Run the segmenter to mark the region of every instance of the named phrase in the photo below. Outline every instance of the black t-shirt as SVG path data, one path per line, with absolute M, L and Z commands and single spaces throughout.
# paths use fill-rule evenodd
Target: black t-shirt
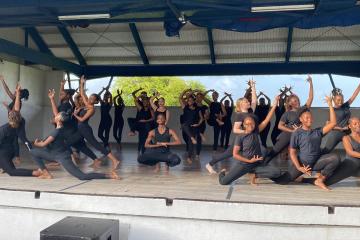
M 243 134 L 239 135 L 236 139 L 235 146 L 240 146 L 240 151 L 242 156 L 246 158 L 251 159 L 254 155 L 262 156 L 261 147 L 260 145 L 258 133 L 252 132 L 254 133 L 247 134 Z
M 56 128 L 51 132 L 49 136 L 52 136 L 54 139 L 54 141 L 50 143 L 47 147 L 49 150 L 57 153 L 61 153 L 66 151 L 68 150 L 65 143 L 64 135 L 63 130 L 64 132 L 64 128 Z
M 269 105 L 257 105 L 255 112 L 255 115 L 258 116 L 259 120 L 259 121 L 263 121 L 266 117 L 269 112 L 270 109 Z
M 210 119 L 214 119 L 216 118 L 215 114 L 220 114 L 222 112 L 221 107 L 221 103 L 217 102 L 211 102 L 209 107 L 210 111 L 210 115 L 209 117 Z
M 343 104 L 338 108 L 334 108 L 335 114 L 336 114 L 337 126 L 342 127 L 346 127 L 351 116 L 350 107 L 350 106 L 349 102 L 346 102 Z
M 227 107 L 225 107 L 226 113 L 226 115 L 224 119 L 222 120 L 226 123 L 230 123 L 231 125 L 231 119 L 233 111 L 233 107 L 229 106 Z
M 323 135 L 322 128 L 320 128 L 312 129 L 308 131 L 304 130 L 301 127 L 291 134 L 290 147 L 298 150 L 298 153 L 299 159 L 303 164 L 312 166 L 318 159 L 320 157 L 321 147 L 321 142 Z
M 280 120 L 280 121 L 284 122 L 287 127 L 289 128 L 293 128 L 293 125 L 300 125 L 301 123 L 299 119 L 300 115 L 300 114 L 303 110 L 307 108 L 307 106 L 303 106 L 298 109 L 294 111 L 286 111 L 282 116 Z
M 196 106 L 195 107 L 194 109 L 190 109 L 188 105 L 186 105 L 183 110 L 183 114 L 182 118 L 184 124 L 197 124 L 199 121 L 199 116 L 200 108 Z
M 20 138 L 22 142 L 26 142 L 26 141 L 25 137 L 21 134 L 20 133 L 19 128 L 13 128 L 7 123 L 0 127 L 0 149 L 2 149 L 13 150 L 13 149 L 15 138 L 19 137 Z

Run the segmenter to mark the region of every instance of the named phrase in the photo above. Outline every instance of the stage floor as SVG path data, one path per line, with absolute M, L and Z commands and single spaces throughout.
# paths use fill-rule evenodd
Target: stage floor
M 233 202 L 271 204 L 298 205 L 341 206 L 360 206 L 360 178 L 352 177 L 331 187 L 333 191 L 327 192 L 311 185 L 299 184 L 293 184 L 285 186 L 275 184 L 267 180 L 260 180 L 258 186 L 250 186 L 247 182 L 247 176 L 243 177 L 233 186 L 221 186 L 218 182 L 218 175 L 209 175 L 205 168 L 205 164 L 210 160 L 212 151 L 206 148 L 202 153 L 200 162 L 195 162 L 190 166 L 183 160 L 181 164 L 173 168 L 167 174 L 163 169 L 158 173 L 154 173 L 154 168 L 141 165 L 137 163 L 136 145 L 125 145 L 121 150 L 113 148 L 113 152 L 123 161 L 118 172 L 123 180 L 102 180 L 80 181 L 66 173 L 62 168 L 52 171 L 55 178 L 50 180 L 44 180 L 35 178 L 11 177 L 6 174 L 0 174 L 0 189 L 22 191 L 34 191 L 92 195 L 137 197 L 154 198 L 183 199 L 218 202 Z M 35 164 L 31 161 L 28 153 L 22 149 L 22 162 L 20 167 L 29 168 L 36 168 Z M 227 160 L 217 166 L 217 170 L 224 168 L 229 168 L 234 160 Z M 81 169 L 86 172 L 91 170 L 88 166 L 91 160 L 82 160 Z M 98 172 L 106 172 L 108 167 L 104 166 Z M 176 149 L 174 151 L 182 156 L 183 151 Z

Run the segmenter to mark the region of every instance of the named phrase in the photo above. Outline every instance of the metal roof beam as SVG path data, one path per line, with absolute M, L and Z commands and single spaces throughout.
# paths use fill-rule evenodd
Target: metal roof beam
M 61 34 L 71 50 L 78 61 L 80 65 L 86 65 L 86 61 L 79 50 L 76 44 L 71 36 L 71 35 L 66 28 L 67 27 L 61 26 L 59 26 L 58 29 Z
M 149 64 L 149 61 L 145 52 L 140 36 L 136 27 L 135 23 L 129 23 L 129 26 L 132 33 L 133 38 L 136 44 L 141 57 L 144 64 L 147 65 Z
M 288 63 L 290 59 L 291 53 L 292 40 L 293 32 L 293 27 L 289 27 L 288 30 L 287 46 L 285 58 L 285 62 Z
M 212 30 L 211 28 L 207 28 L 208 43 L 210 52 L 211 63 L 214 64 L 216 64 L 216 60 L 215 56 L 214 45 L 213 39 Z
M 35 27 L 27 27 L 25 29 L 34 41 L 40 51 L 49 55 L 54 55 L 48 47 L 46 43 L 41 36 Z

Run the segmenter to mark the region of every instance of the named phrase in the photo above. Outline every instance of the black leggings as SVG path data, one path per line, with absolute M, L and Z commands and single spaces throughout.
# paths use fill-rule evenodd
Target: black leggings
M 328 186 L 339 182 L 342 180 L 352 176 L 355 176 L 360 169 L 360 159 L 354 158 L 346 158 L 335 170 L 332 175 L 325 180 L 325 184 Z
M 155 165 L 160 162 L 165 162 L 169 167 L 173 167 L 179 164 L 180 164 L 181 160 L 179 156 L 170 152 L 161 152 L 151 151 L 147 150 L 146 152 L 138 157 L 138 161 L 139 163 L 152 166 Z
M 18 129 L 18 133 L 19 135 L 21 134 L 25 140 L 25 141 L 29 143 L 31 142 L 27 139 L 25 127 L 26 122 L 24 118 L 21 118 L 21 122 Z M 19 157 L 20 155 L 20 150 L 18 141 L 18 137 L 17 136 L 14 140 L 13 146 L 14 150 L 15 157 Z
M 144 122 L 139 122 L 134 118 L 128 118 L 128 122 L 130 130 L 133 132 L 138 131 L 138 150 L 142 155 L 145 151 L 145 144 L 148 134 L 153 127 L 153 123 L 152 122 L 148 122 L 142 123 Z
M 267 146 L 267 140 L 268 134 L 270 130 L 271 126 L 271 123 L 269 123 L 261 133 L 260 131 L 260 137 L 262 145 L 266 148 Z
M 71 145 L 71 147 L 75 148 L 78 152 L 82 152 L 83 153 L 87 156 L 91 158 L 92 160 L 96 160 L 97 158 L 97 157 L 92 150 L 88 147 L 83 139 L 81 139 L 81 140 Z
M 30 177 L 32 176 L 33 170 L 26 169 L 16 168 L 12 161 L 15 156 L 15 152 L 14 149 L 0 149 L 0 168 L 2 168 L 8 175 L 13 176 L 21 176 Z
M 109 150 L 108 150 L 97 141 L 94 136 L 92 128 L 87 124 L 85 124 L 83 123 L 78 125 L 78 129 L 80 133 L 89 144 L 102 153 L 102 154 L 107 156 L 110 152 Z
M 59 152 L 53 152 L 45 148 L 35 148 L 31 150 L 31 154 L 34 159 L 38 165 L 40 169 L 44 170 L 46 167 L 44 161 L 47 160 L 54 160 L 61 164 L 65 169 L 68 172 L 72 175 L 80 180 L 103 179 L 109 178 L 104 174 L 102 173 L 85 173 L 80 170 L 73 162 L 71 158 L 70 152 L 64 151 L 66 152 L 57 153 Z
M 112 120 L 110 116 L 110 118 L 106 117 L 107 118 L 102 118 L 99 125 L 98 132 L 98 136 L 102 141 L 103 142 L 105 147 L 107 147 L 109 144 L 109 137 L 110 131 L 112 124 Z
M 219 183 L 222 185 L 228 185 L 230 184 L 247 173 L 251 172 L 255 173 L 257 177 L 262 178 L 274 178 L 279 177 L 281 173 L 280 169 L 272 166 L 267 165 L 263 165 L 260 161 L 260 163 L 250 163 L 252 164 L 238 162 L 235 166 L 231 168 L 228 174 L 225 174 L 225 172 L 221 172 L 219 175 Z
M 212 147 L 213 151 L 216 151 L 218 146 L 219 139 L 221 128 L 219 124 L 217 123 L 216 119 L 209 119 L 208 122 L 209 125 L 213 127 L 213 133 L 214 131 L 213 138 L 213 145 Z
M 327 155 L 323 155 L 311 166 L 312 170 L 312 171 L 316 171 L 321 173 L 323 176 L 327 177 L 331 176 L 340 163 L 340 158 L 335 154 L 325 154 Z M 303 173 L 297 170 L 297 169 L 290 159 L 289 163 L 289 167 L 287 172 L 283 173 L 280 177 L 276 178 L 272 178 L 273 181 L 279 184 L 288 184 L 288 183 L 293 181 L 300 176 L 304 174 Z
M 224 122 L 226 123 L 222 126 L 221 127 L 221 133 L 220 142 L 220 146 L 225 148 L 227 149 L 229 145 L 229 141 L 232 129 L 232 125 L 230 121 L 230 123 Z
M 124 120 L 122 116 L 119 118 L 115 118 L 113 129 L 113 135 L 118 144 L 120 144 L 122 139 L 122 133 L 124 125 Z
M 343 136 L 347 135 L 346 134 L 345 132 L 336 130 L 331 130 L 326 136 L 327 140 L 326 141 L 325 147 L 322 150 L 321 154 L 326 154 L 331 152 L 337 145 L 339 143 L 342 141 Z
M 196 152 L 196 155 L 200 155 L 200 154 L 202 147 L 202 140 L 200 135 L 199 128 L 193 127 L 192 127 L 188 124 L 183 124 L 182 127 L 182 129 L 184 133 L 186 138 L 188 157 L 192 157 L 194 154 L 194 146 L 195 148 Z M 194 145 L 191 140 L 192 137 L 195 138 L 196 142 L 196 146 L 195 146 Z
M 277 139 L 277 141 L 273 148 L 265 158 L 265 162 L 268 163 L 274 158 L 284 149 L 289 146 L 290 141 L 292 132 L 288 132 L 282 131 L 284 132 L 281 132 Z

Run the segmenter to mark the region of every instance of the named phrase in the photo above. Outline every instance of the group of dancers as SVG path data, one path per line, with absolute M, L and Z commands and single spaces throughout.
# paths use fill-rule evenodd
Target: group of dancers
M 325 190 L 330 185 L 353 175 L 360 170 L 360 119 L 351 115 L 350 106 L 360 92 L 360 84 L 346 103 L 340 89 L 335 89 L 325 99 L 329 109 L 329 119 L 323 127 L 313 128 L 313 116 L 311 109 L 314 93 L 311 76 L 306 79 L 309 84 L 309 96 L 305 105 L 301 105 L 298 96 L 285 86 L 271 103 L 271 99 L 261 92 L 257 95 L 255 81 L 251 80 L 245 95 L 234 103 L 231 94 L 227 93 L 219 101 L 219 93 L 213 89 L 206 91 L 187 89 L 179 95 L 179 102 L 183 112 L 180 118 L 182 137 L 186 146 L 186 162 L 190 164 L 199 159 L 203 142 L 208 140 L 205 135 L 207 125 L 213 128 L 213 141 L 212 148 L 214 153 L 211 161 L 205 165 L 210 174 L 218 174 L 220 184 L 227 185 L 244 175 L 249 174 L 251 184 L 256 184 L 256 178 L 268 178 L 279 184 L 287 184 L 294 181 L 314 184 Z M 65 90 L 65 81 L 61 81 L 59 93 L 59 103 L 55 101 L 55 90 L 49 90 L 48 95 L 52 110 L 54 129 L 46 139 L 30 142 L 26 136 L 26 122 L 20 113 L 23 100 L 29 98 L 29 91 L 17 84 L 15 92 L 11 92 L 2 76 L 0 76 L 5 91 L 11 100 L 11 104 L 4 104 L 8 111 L 8 122 L 0 127 L 0 169 L 12 176 L 33 176 L 44 179 L 53 178 L 48 166 L 52 164 L 60 164 L 72 175 L 82 180 L 111 178 L 119 179 L 117 172 L 120 162 L 112 153 L 109 144 L 109 136 L 113 121 L 109 112 L 114 105 L 115 110 L 113 133 L 115 139 L 120 145 L 124 124 L 123 113 L 125 106 L 122 96 L 122 91 L 117 90 L 114 97 L 109 90 L 110 84 L 99 93 L 94 93 L 88 96 L 85 91 L 85 76 L 81 77 L 78 91 L 70 88 Z M 175 130 L 166 126 L 172 116 L 160 92 L 155 92 L 150 96 L 140 88 L 132 93 L 137 112 L 135 117 L 126 119 L 130 129 L 129 136 L 138 135 L 138 163 L 154 166 L 159 170 L 161 161 L 165 163 L 166 169 L 180 164 L 181 158 L 169 150 L 171 146 L 180 145 L 181 141 Z M 103 161 L 88 146 L 92 146 L 111 161 L 112 165 L 109 173 L 83 173 L 76 164 L 79 151 L 93 160 L 92 167 L 96 170 Z M 38 167 L 32 170 L 19 168 L 12 162 L 19 163 L 19 149 L 18 138 L 25 144 Z M 101 118 L 97 134 L 103 143 L 97 141 L 88 120 L 95 114 L 95 106 L 100 102 Z M 287 170 L 282 170 L 270 162 L 282 152 L 288 152 L 289 159 Z M 215 164 L 231 157 L 235 158 L 235 164 L 228 173 L 224 170 L 217 173 L 214 168 Z M 346 152 L 345 160 L 341 161 L 340 157 L 331 151 L 342 141 Z M 274 145 L 269 152 L 266 142 L 270 129 L 270 121 L 275 113 L 276 119 L 270 136 Z M 321 148 L 322 139 L 325 135 L 329 136 L 324 148 Z M 231 133 L 235 135 L 233 143 L 229 143 Z M 304 177 L 304 175 L 312 176 L 312 171 L 316 172 L 315 177 Z M 218 152 L 219 145 L 224 151 Z M 211 100 L 206 96 L 211 93 Z M 232 123 L 233 110 L 235 115 Z

